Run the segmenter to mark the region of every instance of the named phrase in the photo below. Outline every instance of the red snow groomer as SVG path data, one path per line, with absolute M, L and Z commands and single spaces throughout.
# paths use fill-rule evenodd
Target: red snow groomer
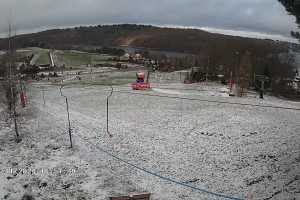
M 132 85 L 132 89 L 135 90 L 145 90 L 150 89 L 150 85 L 149 83 L 145 83 L 145 73 L 143 72 L 138 72 L 136 75 L 137 79 L 136 83 L 133 83 Z

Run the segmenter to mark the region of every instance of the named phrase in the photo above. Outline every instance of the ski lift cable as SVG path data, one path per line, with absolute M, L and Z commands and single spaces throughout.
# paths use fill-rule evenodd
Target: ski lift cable
M 174 179 L 163 176 L 145 168 L 139 166 L 110 152 L 107 150 L 102 148 L 97 145 L 93 144 L 86 139 L 83 139 L 80 135 L 76 134 L 78 137 L 86 141 L 90 144 L 94 146 L 102 152 L 117 160 L 122 162 L 132 167 L 151 175 L 157 177 L 161 179 L 181 186 L 192 189 L 197 191 L 202 192 L 219 197 L 227 199 L 240 200 L 242 199 L 240 198 L 232 197 L 227 195 L 209 191 L 204 189 L 189 185 L 189 184 L 178 181 Z M 278 108 L 296 110 L 300 110 L 300 109 L 294 108 L 279 107 L 271 106 L 264 106 L 252 104 L 247 104 L 237 103 L 227 102 L 215 101 L 196 99 L 187 98 L 179 97 L 165 96 L 159 95 L 145 94 L 128 92 L 120 91 L 116 91 L 114 92 L 123 93 L 127 93 L 135 95 L 141 95 L 159 97 L 165 98 L 180 99 L 185 100 L 202 101 L 218 103 L 234 104 L 239 105 L 255 106 L 260 107 L 265 107 Z M 112 89 L 110 94 L 107 98 L 109 99 L 112 95 L 114 91 L 112 85 L 111 87 Z M 61 96 L 67 98 L 67 97 L 63 95 L 62 90 L 63 87 L 61 85 L 60 90 Z
M 211 100 L 196 98 L 181 97 L 171 96 L 165 95 L 151 94 L 142 93 L 132 92 L 129 90 L 113 90 L 114 93 L 122 93 L 134 95 L 147 96 L 164 98 L 177 99 L 185 100 L 190 101 L 196 101 L 214 103 L 224 104 L 235 105 L 247 106 L 256 107 L 267 108 L 278 109 L 289 110 L 300 111 L 300 108 L 290 107 L 277 106 L 267 105 L 263 105 L 246 103 L 242 103 L 223 101 Z M 101 91 L 105 92 L 109 90 L 105 89 Z M 84 88 L 88 88 L 90 86 L 88 86 Z M 47 90 L 46 90 L 44 91 L 49 91 Z M 39 87 L 38 89 L 40 89 Z
M 198 92 L 203 91 L 209 91 L 205 89 L 200 89 L 186 88 L 180 88 L 166 87 L 162 86 L 164 87 L 158 86 L 160 87 L 151 87 L 151 89 L 162 89 L 173 90 L 188 91 L 200 91 Z M 129 88 L 126 86 L 117 86 L 120 88 Z
M 78 137 L 79 138 L 92 146 L 102 152 L 113 158 L 130 166 L 145 173 L 156 177 L 162 180 L 187 188 L 203 193 L 226 199 L 237 200 L 244 200 L 241 198 L 234 197 L 227 195 L 210 191 L 187 184 L 189 183 L 181 182 L 172 178 L 166 177 L 164 176 L 147 169 L 139 166 L 136 164 L 131 162 L 126 159 L 120 157 L 112 153 L 110 153 L 110 151 L 103 148 L 99 147 L 100 146 L 91 142 L 86 138 L 79 134 L 73 134 L 73 135 Z M 56 138 L 60 138 L 62 136 L 60 136 Z
M 191 185 L 183 182 L 181 182 L 172 178 L 166 177 L 164 176 L 147 169 L 143 167 L 138 166 L 138 165 L 131 162 L 126 159 L 120 157 L 112 153 L 110 153 L 110 151 L 103 148 L 99 147 L 99 145 L 96 145 L 90 142 L 86 139 L 85 139 L 78 134 L 76 134 L 74 135 L 85 141 L 96 148 L 97 149 L 111 157 L 130 166 L 143 172 L 147 174 L 151 175 L 168 182 L 173 183 L 180 186 L 195 190 L 196 191 L 204 193 L 218 197 L 226 199 L 237 200 L 243 200 L 242 198 L 234 197 L 227 195 L 210 191 L 205 189 L 194 186 Z
M 246 103 L 242 103 L 223 101 L 211 100 L 195 98 L 182 97 L 174 96 L 161 95 L 153 94 L 140 93 L 127 91 L 125 91 L 119 90 L 114 92 L 119 93 L 121 93 L 134 95 L 147 96 L 163 98 L 175 99 L 179 99 L 191 101 L 196 101 L 214 103 L 224 104 L 237 105 L 247 106 L 256 107 L 269 108 L 278 109 L 291 110 L 300 111 L 300 108 L 286 107 L 278 106 L 266 105 L 262 105 Z

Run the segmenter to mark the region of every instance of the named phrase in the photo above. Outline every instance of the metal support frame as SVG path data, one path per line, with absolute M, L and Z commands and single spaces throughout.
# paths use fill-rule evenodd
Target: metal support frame
M 112 135 L 109 131 L 109 100 L 112 95 L 113 95 L 114 89 L 112 85 L 109 87 L 111 87 L 111 91 L 109 95 L 108 95 L 106 99 L 107 101 L 107 114 L 106 112 L 107 116 L 106 118 L 107 118 L 106 122 L 107 121 L 106 127 L 107 133 L 109 136 L 110 137 L 112 137 Z
M 61 96 L 65 98 L 67 112 L 68 126 L 68 130 L 70 142 L 70 147 L 73 148 L 72 136 L 72 132 L 70 119 L 69 106 L 67 95 L 66 97 L 62 92 L 62 90 L 63 86 L 60 87 L 60 92 Z

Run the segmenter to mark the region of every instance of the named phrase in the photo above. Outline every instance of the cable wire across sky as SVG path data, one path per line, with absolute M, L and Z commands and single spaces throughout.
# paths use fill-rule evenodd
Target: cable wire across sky
M 192 101 L 208 102 L 210 103 L 225 104 L 236 105 L 247 106 L 256 107 L 267 108 L 280 109 L 289 110 L 300 111 L 300 108 L 288 107 L 279 106 L 265 105 L 254 104 L 246 103 L 241 103 L 224 101 L 212 100 L 196 98 L 180 97 L 176 96 L 172 96 L 155 94 L 143 93 L 133 92 L 127 91 L 117 90 L 114 92 L 119 93 L 134 95 L 149 96 L 154 97 L 165 98 L 174 99 L 178 99 Z
M 120 155 L 118 155 L 112 150 L 106 149 L 101 147 L 98 142 L 92 142 L 88 139 L 82 137 L 84 136 L 77 134 L 73 134 L 76 136 L 90 144 L 103 153 L 104 153 L 118 161 L 124 163 L 129 166 L 144 173 L 158 178 L 164 181 L 186 188 L 190 189 L 196 192 L 205 193 L 219 198 L 237 200 L 242 200 L 242 198 L 232 196 L 220 193 L 215 192 L 194 186 L 189 184 L 175 179 L 176 178 L 167 177 L 161 174 L 156 173 L 153 169 L 148 169 L 144 167 L 139 165 L 133 161 L 130 161 Z M 112 87 L 110 91 L 111 92 L 109 96 L 111 96 L 113 92 L 124 94 L 148 96 L 162 98 L 178 99 L 192 101 L 208 102 L 212 103 L 225 104 L 237 105 L 257 107 L 277 109 L 281 109 L 290 110 L 300 111 L 300 108 L 285 107 L 268 105 L 261 105 L 245 103 L 241 103 L 222 101 L 202 99 L 196 98 L 192 98 L 173 96 L 162 95 L 146 93 L 142 93 L 120 90 L 115 90 L 114 91 Z M 108 92 L 108 90 L 101 90 L 98 92 Z
M 156 173 L 151 170 L 141 167 L 134 163 L 129 161 L 126 159 L 116 155 L 110 151 L 100 147 L 99 145 L 96 145 L 90 142 L 86 139 L 77 134 L 74 135 L 76 136 L 93 146 L 100 151 L 117 160 L 126 164 L 127 165 L 132 167 L 143 172 L 152 176 L 154 176 L 160 179 L 177 185 L 194 190 L 195 191 L 204 193 L 217 197 L 225 199 L 236 200 L 244 200 L 241 198 L 235 197 L 219 193 L 214 192 L 201 188 L 196 187 L 180 181 L 176 180 L 172 178 L 166 177 L 157 173 Z
M 204 102 L 221 104 L 236 105 L 242 106 L 259 107 L 263 108 L 280 109 L 287 110 L 300 111 L 300 108 L 294 107 L 275 106 L 271 105 L 263 105 L 247 103 L 242 103 L 225 101 L 213 100 L 204 99 L 196 98 L 190 98 L 186 97 L 172 96 L 157 94 L 144 93 L 136 92 L 132 92 L 128 90 L 115 90 L 114 88 L 114 92 L 117 93 L 121 93 L 125 94 L 134 95 L 146 96 L 162 98 L 177 99 L 185 100 L 190 101 L 195 101 Z M 111 85 L 109 90 L 105 89 L 98 92 L 111 92 L 111 87 L 112 87 Z M 83 87 L 83 89 L 90 88 L 90 86 L 85 86 L 87 87 Z M 188 89 L 189 91 L 192 89 Z M 160 88 L 163 89 L 165 88 Z M 181 89 L 184 90 L 186 89 Z

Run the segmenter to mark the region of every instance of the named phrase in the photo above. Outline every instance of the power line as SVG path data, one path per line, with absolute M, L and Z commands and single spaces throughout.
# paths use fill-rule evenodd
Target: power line
M 75 133 L 76 136 L 85 141 L 99 150 L 104 153 L 115 159 L 124 163 L 143 172 L 159 178 L 165 181 L 169 182 L 188 188 L 201 192 L 209 194 L 214 196 L 219 197 L 226 199 L 237 200 L 242 200 L 244 199 L 230 196 L 223 194 L 218 193 L 210 191 L 204 189 L 189 185 L 189 184 L 181 182 L 171 178 L 166 177 L 154 172 L 142 167 L 139 167 L 138 165 L 131 162 L 118 156 L 114 155 L 114 154 L 109 152 L 109 151 L 102 148 L 97 145 L 95 145 L 87 140 L 87 139 L 81 137 L 80 135 L 76 134 Z
M 242 200 L 244 199 L 230 196 L 223 194 L 218 193 L 210 191 L 190 185 L 186 183 L 178 181 L 174 179 L 163 176 L 147 169 L 142 167 L 140 167 L 136 164 L 134 164 L 131 162 L 127 160 L 113 154 L 103 148 L 99 147 L 99 145 L 94 144 L 87 139 L 82 137 L 82 135 L 78 134 L 72 134 L 79 138 L 92 146 L 93 146 L 100 151 L 115 159 L 120 161 L 126 164 L 143 172 L 159 178 L 165 181 L 169 182 L 188 188 L 192 189 L 199 192 L 205 193 L 218 197 L 226 199 L 237 200 Z M 44 110 L 42 110 L 48 114 L 51 114 Z M 62 137 L 61 136 L 61 135 L 57 137 L 58 138 Z M 64 130 L 62 129 L 59 127 L 60 130 Z
M 117 93 L 121 93 L 135 95 L 147 96 L 163 98 L 178 99 L 193 101 L 207 102 L 212 103 L 226 104 L 235 105 L 249 106 L 256 107 L 269 108 L 278 109 L 291 110 L 300 111 L 300 108 L 286 107 L 277 106 L 267 105 L 263 105 L 244 103 L 240 103 L 224 101 L 211 100 L 195 98 L 180 97 L 163 95 L 151 94 L 141 93 L 124 91 L 120 90 L 118 91 L 114 91 Z
M 278 109 L 289 110 L 300 111 L 300 108 L 286 107 L 281 106 L 263 105 L 254 104 L 246 103 L 229 102 L 227 101 L 209 100 L 205 99 L 193 98 L 184 97 L 172 96 L 165 95 L 151 94 L 143 93 L 131 92 L 128 90 L 114 90 L 115 93 L 121 93 L 134 95 L 147 96 L 163 98 L 176 99 L 186 100 L 191 101 L 196 101 L 205 102 L 222 104 L 235 105 L 247 106 L 256 107 L 267 108 Z M 92 86 L 87 86 L 82 88 L 81 89 L 91 88 L 90 87 Z M 107 92 L 109 90 L 105 89 L 101 91 Z M 160 88 L 163 89 L 165 88 Z M 39 87 L 38 89 L 40 89 Z M 109 91 L 111 91 L 110 89 Z
M 178 181 L 174 179 L 163 176 L 147 169 L 142 167 L 139 167 L 138 165 L 131 162 L 127 160 L 113 154 L 103 148 L 99 147 L 99 146 L 94 144 L 87 139 L 78 134 L 73 134 L 76 136 L 85 141 L 92 146 L 111 157 L 126 164 L 143 172 L 159 178 L 165 181 L 169 182 L 188 188 L 195 190 L 199 192 L 206 193 L 213 196 L 220 197 L 225 199 L 238 200 L 242 200 L 244 199 L 230 196 L 223 194 L 218 193 L 210 191 L 200 188 L 193 186 L 183 182 Z M 44 110 L 44 112 L 49 113 Z
M 90 142 L 86 139 L 82 138 L 81 136 L 76 134 L 78 137 L 95 147 L 102 152 L 106 154 L 115 159 L 143 172 L 159 178 L 165 181 L 169 182 L 188 188 L 201 192 L 209 194 L 218 197 L 224 198 L 226 199 L 241 200 L 241 198 L 232 197 L 227 195 L 209 191 L 204 189 L 200 188 L 178 181 L 174 179 L 163 176 L 145 168 L 138 166 L 138 165 L 118 156 L 108 150 L 102 148 Z M 291 110 L 295 110 L 299 111 L 300 109 L 296 108 L 292 108 L 275 106 L 265 105 L 261 105 L 242 103 L 238 103 L 222 101 L 206 100 L 193 98 L 177 97 L 162 95 L 149 94 L 141 93 L 137 93 L 125 91 L 115 91 L 115 92 L 135 95 L 139 95 L 157 97 L 165 98 L 178 99 L 196 101 L 227 104 L 238 105 L 249 106 L 258 107 L 271 108 L 284 109 Z
M 205 91 L 209 91 L 211 90 L 204 89 L 188 88 L 178 88 L 168 87 L 162 86 L 164 87 L 151 87 L 151 89 L 160 89 L 173 90 L 188 91 L 196 91 L 201 92 Z M 119 87 L 124 88 L 129 88 L 124 86 L 119 86 Z

